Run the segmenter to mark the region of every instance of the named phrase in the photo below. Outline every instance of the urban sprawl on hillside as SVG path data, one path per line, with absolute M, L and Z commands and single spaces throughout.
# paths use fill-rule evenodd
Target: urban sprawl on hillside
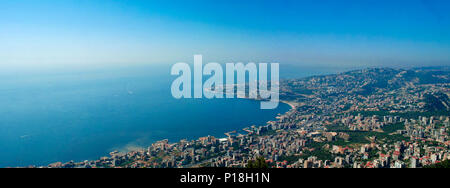
M 419 168 L 437 164 L 450 159 L 450 99 L 450 70 L 446 67 L 434 68 L 400 69 L 381 68 L 367 69 L 332 75 L 285 80 L 281 81 L 280 92 L 281 100 L 291 105 L 293 109 L 262 126 L 251 126 L 243 130 L 228 133 L 226 138 L 217 138 L 209 136 L 190 141 L 185 139 L 175 143 L 165 140 L 154 143 L 148 149 L 126 153 L 112 152 L 110 157 L 106 157 L 93 161 L 58 163 L 45 166 L 51 168 L 168 168 L 215 167 L 246 168 L 250 162 L 263 157 L 269 168 Z

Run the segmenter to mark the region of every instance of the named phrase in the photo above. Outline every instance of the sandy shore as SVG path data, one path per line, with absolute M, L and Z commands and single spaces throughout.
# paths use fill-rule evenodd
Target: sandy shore
M 292 109 L 296 109 L 296 105 L 297 106 L 295 103 L 287 101 L 279 101 L 286 104 L 288 104 L 291 108 Z

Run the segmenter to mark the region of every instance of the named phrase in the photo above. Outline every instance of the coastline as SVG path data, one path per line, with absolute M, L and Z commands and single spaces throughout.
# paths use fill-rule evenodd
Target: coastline
M 134 149 L 126 149 L 125 151 L 117 148 L 118 149 L 113 149 L 109 151 L 108 150 L 109 155 L 106 154 L 106 155 L 99 158 L 108 158 L 112 157 L 110 153 L 116 153 L 127 154 L 135 152 L 139 152 L 147 150 L 147 148 L 153 146 L 151 145 L 165 140 L 170 141 L 167 139 L 163 139 L 161 140 L 157 140 L 145 146 L 136 146 L 132 148 Z M 278 119 L 292 110 L 296 108 L 296 106 L 293 102 L 280 100 L 279 102 L 282 103 L 289 105 L 289 108 L 285 108 L 287 109 L 287 111 L 278 113 L 278 115 L 273 116 L 272 119 L 265 122 L 267 125 L 267 123 Z M 222 135 L 225 136 L 230 133 L 237 132 L 243 130 L 245 131 L 246 128 L 250 127 L 250 125 L 246 125 L 246 126 L 236 130 L 228 132 L 223 132 Z M 41 166 L 39 164 L 39 167 L 46 167 L 59 163 L 66 163 L 61 161 L 57 161 L 47 165 Z M 169 144 L 176 144 L 186 139 L 181 139 L 173 140 L 173 142 L 169 142 Z M 210 135 L 206 135 L 191 139 L 194 141 L 198 141 L 200 139 Z M 228 137 L 217 136 L 216 139 L 228 139 Z M 98 160 L 98 158 L 96 159 L 89 159 L 86 161 L 93 161 Z M 256 126 L 258 127 L 262 127 L 266 125 L 261 124 L 259 125 Z M 258 101 L 258 99 L 252 99 L 250 100 Z M 240 98 L 243 99 L 251 99 L 249 98 Z M 30 165 L 33 166 L 35 165 Z
M 284 103 L 290 106 L 292 110 L 293 109 L 296 109 L 297 105 L 292 102 L 288 101 L 280 100 L 281 103 Z

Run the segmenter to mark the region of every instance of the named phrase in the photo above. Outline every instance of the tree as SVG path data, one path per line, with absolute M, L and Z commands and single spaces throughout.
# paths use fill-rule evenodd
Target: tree
M 259 168 L 259 169 L 263 168 L 267 168 L 269 167 L 264 157 L 259 157 L 257 158 L 255 159 L 257 160 L 252 160 L 248 162 L 247 167 L 248 168 Z
M 423 168 L 450 168 L 450 160 L 447 160 L 445 161 L 431 165 L 426 166 Z

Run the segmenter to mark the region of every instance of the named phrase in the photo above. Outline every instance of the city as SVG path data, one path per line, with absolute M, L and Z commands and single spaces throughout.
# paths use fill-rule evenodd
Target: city
M 450 161 L 450 98 L 450 70 L 447 66 L 409 69 L 373 68 L 347 72 L 339 74 L 294 79 L 280 80 L 280 99 L 293 107 L 289 112 L 279 115 L 276 120 L 261 126 L 252 126 L 225 134 L 226 138 L 216 138 L 212 136 L 203 137 L 196 140 L 182 140 L 178 142 L 158 141 L 146 149 L 125 153 L 111 152 L 109 156 L 94 161 L 55 163 L 37 168 L 193 168 L 210 167 L 243 168 L 251 167 L 250 163 L 263 158 L 268 168 L 421 168 Z

